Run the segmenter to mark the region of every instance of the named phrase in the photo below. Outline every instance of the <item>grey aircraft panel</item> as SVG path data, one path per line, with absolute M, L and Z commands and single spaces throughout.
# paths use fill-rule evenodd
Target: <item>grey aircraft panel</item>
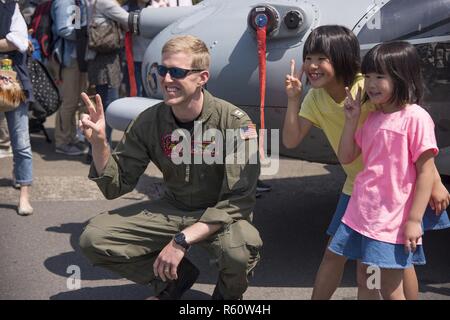
M 243 108 L 255 122 L 259 123 L 259 76 L 256 37 L 248 18 L 252 10 L 263 8 L 274 13 L 276 27 L 267 36 L 265 127 L 281 129 L 287 100 L 284 87 L 285 76 L 289 71 L 289 60 L 295 59 L 297 67 L 301 66 L 303 43 L 312 29 L 320 25 L 329 24 L 345 25 L 354 31 L 361 43 L 362 54 L 379 41 L 390 41 L 395 37 L 411 41 L 418 49 L 423 61 L 423 69 L 426 82 L 425 105 L 436 123 L 438 144 L 442 147 L 450 146 L 450 129 L 445 125 L 450 119 L 450 14 L 450 0 L 348 0 L 344 1 L 328 0 L 275 0 L 269 1 L 247 0 L 205 0 L 192 7 L 168 8 L 146 8 L 134 19 L 136 23 L 133 27 L 142 34 L 152 39 L 143 57 L 142 74 L 145 91 L 153 100 L 118 100 L 114 102 L 114 107 L 107 110 L 108 119 L 113 127 L 121 130 L 146 106 L 151 107 L 162 99 L 155 67 L 161 58 L 161 48 L 167 40 L 177 35 L 190 34 L 197 36 L 209 46 L 212 62 L 207 89 L 217 96 L 227 100 Z M 289 150 L 280 145 L 280 153 L 308 160 L 329 163 L 336 162 L 336 158 L 322 132 L 314 128 L 311 133 L 299 147 Z M 295 10 L 301 19 L 296 27 L 289 29 L 284 17 Z M 128 108 L 126 112 L 121 111 L 121 106 Z M 127 112 L 135 107 L 135 112 Z

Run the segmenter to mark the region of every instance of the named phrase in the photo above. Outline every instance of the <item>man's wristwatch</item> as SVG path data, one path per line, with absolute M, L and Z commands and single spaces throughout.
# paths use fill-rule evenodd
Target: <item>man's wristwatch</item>
M 174 237 L 174 242 L 182 247 L 187 251 L 189 250 L 191 246 L 187 243 L 185 235 L 183 232 L 178 232 Z

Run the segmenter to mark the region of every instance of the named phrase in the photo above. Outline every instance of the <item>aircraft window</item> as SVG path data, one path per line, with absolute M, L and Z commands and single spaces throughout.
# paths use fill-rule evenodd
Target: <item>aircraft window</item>
M 382 7 L 362 28 L 358 35 L 359 44 L 381 43 L 380 42 L 396 40 L 407 40 L 450 35 L 450 0 L 392 0 Z

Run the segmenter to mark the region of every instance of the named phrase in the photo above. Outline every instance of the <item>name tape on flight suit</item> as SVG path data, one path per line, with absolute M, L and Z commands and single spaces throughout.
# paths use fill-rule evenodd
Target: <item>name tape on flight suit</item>
M 239 119 L 241 119 L 245 114 L 245 113 L 238 109 L 234 110 L 231 114 L 232 115 Z

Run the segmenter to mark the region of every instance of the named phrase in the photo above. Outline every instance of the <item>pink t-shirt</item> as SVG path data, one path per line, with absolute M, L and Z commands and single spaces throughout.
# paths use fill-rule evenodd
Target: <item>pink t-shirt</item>
M 361 147 L 364 167 L 355 179 L 353 192 L 342 222 L 359 233 L 370 238 L 394 244 L 404 244 L 404 225 L 408 218 L 414 195 L 416 176 L 415 163 L 422 153 L 432 149 L 436 156 L 438 152 L 434 130 L 434 123 L 430 116 L 424 109 L 417 105 L 408 105 L 404 109 L 387 115 L 379 111 L 370 113 L 364 125 L 356 131 L 355 138 L 356 143 Z

